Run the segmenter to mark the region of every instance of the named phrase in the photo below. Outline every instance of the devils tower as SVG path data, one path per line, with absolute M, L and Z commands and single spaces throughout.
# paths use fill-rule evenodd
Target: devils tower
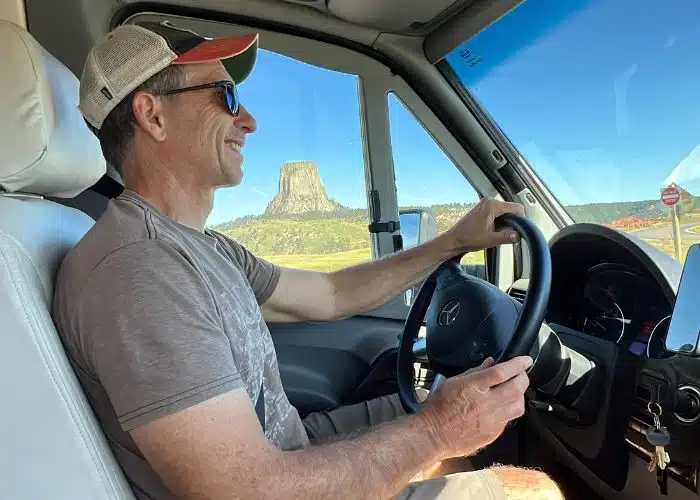
M 309 161 L 285 162 L 281 167 L 278 193 L 269 204 L 266 210 L 265 215 L 290 215 L 305 214 L 311 212 L 332 212 L 342 207 L 337 203 L 330 200 L 322 183 L 316 165 Z

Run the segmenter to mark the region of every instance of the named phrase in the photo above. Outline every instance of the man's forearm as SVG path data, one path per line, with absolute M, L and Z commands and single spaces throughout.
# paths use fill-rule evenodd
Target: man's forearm
M 388 257 L 340 270 L 329 275 L 334 288 L 336 316 L 346 317 L 378 308 L 423 279 L 441 263 L 456 254 L 446 238 L 439 237 L 420 246 L 394 254 Z
M 383 426 L 356 438 L 312 447 L 304 450 L 279 453 L 277 459 L 269 462 L 269 468 L 265 473 L 270 480 L 264 482 L 264 498 L 285 498 L 324 498 L 386 499 L 400 492 L 415 474 L 439 461 L 440 457 L 434 443 L 416 417 L 410 416 Z

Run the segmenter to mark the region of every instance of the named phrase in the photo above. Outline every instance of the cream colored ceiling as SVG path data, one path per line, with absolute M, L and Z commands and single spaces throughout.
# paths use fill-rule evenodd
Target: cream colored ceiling
M 216 12 L 223 12 L 290 25 L 347 39 L 371 47 L 382 33 L 389 33 L 425 37 L 426 45 L 430 44 L 429 59 L 433 62 L 443 56 L 446 52 L 507 12 L 523 0 L 297 0 L 155 0 L 154 5 L 159 3 L 199 8 Z M 134 3 L 139 0 L 122 0 L 123 4 Z

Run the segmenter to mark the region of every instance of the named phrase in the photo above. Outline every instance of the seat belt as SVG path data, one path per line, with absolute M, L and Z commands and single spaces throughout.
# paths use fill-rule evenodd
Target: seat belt
M 265 412 L 264 391 L 264 387 L 262 381 L 261 384 L 258 398 L 255 406 L 255 410 L 263 430 L 265 430 Z
M 111 177 L 105 173 L 91 188 L 96 192 L 110 199 L 115 198 L 120 195 L 124 187 L 117 181 Z

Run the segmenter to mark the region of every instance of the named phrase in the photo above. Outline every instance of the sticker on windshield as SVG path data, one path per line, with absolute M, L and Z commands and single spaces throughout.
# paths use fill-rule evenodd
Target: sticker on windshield
M 464 64 L 472 68 L 484 60 L 480 55 L 475 54 L 470 48 L 465 48 L 460 51 L 460 57 Z

